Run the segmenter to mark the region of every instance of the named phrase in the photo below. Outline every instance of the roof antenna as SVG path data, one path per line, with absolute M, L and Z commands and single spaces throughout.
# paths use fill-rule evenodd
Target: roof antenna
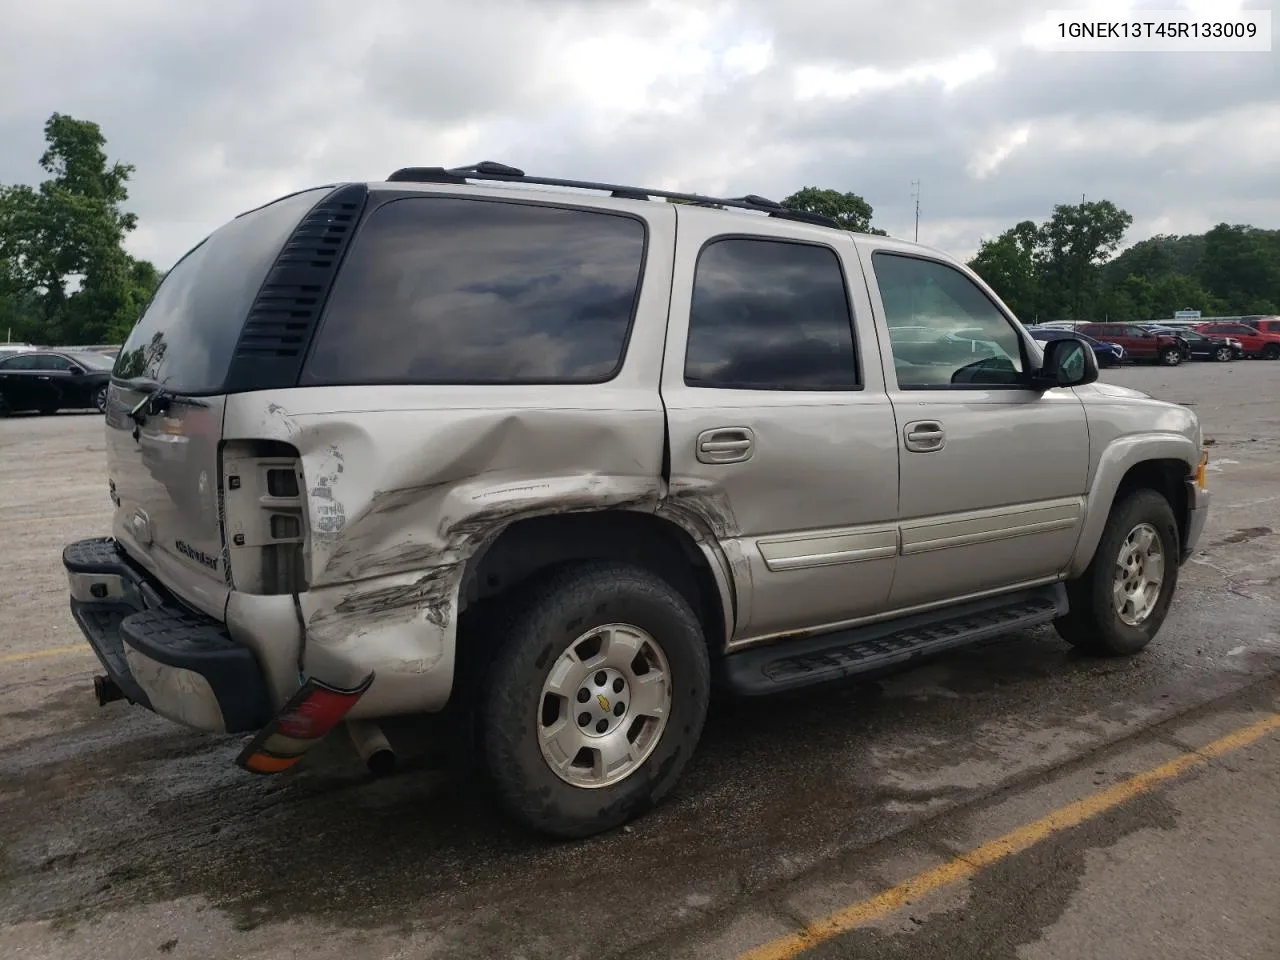
M 915 223 L 914 242 L 918 242 L 919 219 L 920 207 L 920 180 L 912 181 L 913 191 L 913 196 L 915 203 Z

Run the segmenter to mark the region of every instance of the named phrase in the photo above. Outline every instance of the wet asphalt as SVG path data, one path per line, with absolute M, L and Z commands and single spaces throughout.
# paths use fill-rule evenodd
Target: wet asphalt
M 396 776 L 373 781 L 342 737 L 332 737 L 296 774 L 258 779 L 231 765 L 240 740 L 193 734 L 120 702 L 98 709 L 90 686 L 96 663 L 77 649 L 57 553 L 67 540 L 106 533 L 109 521 L 100 417 L 73 414 L 0 420 L 0 797 L 0 957 L 419 957 L 480 958 L 729 957 L 868 896 L 1014 826 L 1280 707 L 1280 363 L 1239 362 L 1109 371 L 1104 378 L 1195 406 L 1211 439 L 1213 511 L 1199 551 L 1183 569 L 1172 615 L 1154 645 L 1132 660 L 1095 660 L 1075 654 L 1048 629 L 1008 636 L 876 682 L 768 701 L 716 703 L 698 754 L 671 800 L 626 830 L 579 843 L 552 843 L 509 825 L 477 782 L 439 765 L 430 724 L 405 724 L 390 732 L 407 757 Z M 1280 849 L 1280 750 L 1264 742 L 1081 825 L 878 923 L 826 941 L 806 957 L 1280 957 Z

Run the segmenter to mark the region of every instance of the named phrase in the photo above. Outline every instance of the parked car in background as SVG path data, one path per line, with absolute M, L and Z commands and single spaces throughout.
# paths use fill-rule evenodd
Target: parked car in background
M 0 345 L 0 359 L 22 353 L 30 352 L 39 348 L 29 344 L 7 343 Z
M 1078 332 L 1100 340 L 1116 343 L 1124 347 L 1129 359 L 1136 362 L 1156 362 L 1169 366 L 1176 366 L 1190 356 L 1189 344 L 1183 339 L 1175 334 L 1158 333 L 1145 329 L 1141 324 L 1109 323 L 1082 323 L 1073 329 Z
M 1270 360 L 1280 359 L 1280 333 L 1261 332 L 1257 329 L 1242 322 L 1220 321 L 1196 325 L 1194 329 L 1206 335 L 1221 336 L 1229 336 L 1241 342 L 1245 356 Z
M 1264 317 L 1255 320 L 1247 321 L 1246 324 L 1261 333 L 1276 334 L 1280 334 L 1280 317 Z
M 1045 342 L 1068 335 L 1074 336 L 1086 342 L 1091 346 L 1100 367 L 1117 367 L 1122 365 L 1126 357 L 1125 350 L 1121 345 L 1102 341 L 1070 329 L 1053 326 L 1028 327 L 1029 333 L 1037 340 Z
M 1241 341 L 1222 335 L 1205 334 L 1193 329 L 1167 327 L 1159 324 L 1142 324 L 1145 328 L 1156 333 L 1164 333 L 1179 337 L 1187 343 L 1189 352 L 1189 359 L 1213 360 L 1219 362 L 1227 362 L 1244 357 L 1244 350 Z
M 83 352 L 32 350 L 0 359 L 0 412 L 13 412 L 34 410 L 46 415 L 62 409 L 95 409 L 105 412 L 109 385 L 114 360 L 97 353 Z

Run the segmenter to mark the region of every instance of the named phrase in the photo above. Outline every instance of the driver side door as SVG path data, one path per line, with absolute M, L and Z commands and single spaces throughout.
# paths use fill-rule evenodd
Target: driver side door
M 881 335 L 881 351 L 898 433 L 901 552 L 888 605 L 895 610 L 963 599 L 1058 580 L 1069 562 L 1083 519 L 1089 467 L 1089 438 L 1083 404 L 1071 389 L 1030 389 L 1027 376 L 1032 356 L 1028 341 L 990 294 L 966 273 L 951 264 L 871 242 L 860 249 Z M 953 349 L 958 334 L 987 343 L 986 355 L 976 357 Z M 921 326 L 932 330 L 943 348 L 931 353 L 919 345 Z M 899 341 L 895 328 L 911 328 L 911 336 Z

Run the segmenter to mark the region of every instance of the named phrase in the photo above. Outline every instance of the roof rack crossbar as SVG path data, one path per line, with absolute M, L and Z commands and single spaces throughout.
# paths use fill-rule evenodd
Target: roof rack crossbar
M 506 182 L 606 192 L 617 198 L 644 200 L 659 198 L 693 205 L 746 210 L 763 213 L 782 219 L 842 229 L 838 222 L 822 215 L 788 209 L 778 202 L 753 194 L 735 198 L 722 198 L 697 194 L 609 183 L 534 176 L 527 175 L 520 169 L 492 161 L 483 161 L 475 164 L 451 168 L 435 167 L 407 167 L 396 170 L 387 178 L 387 182 L 443 183 L 461 184 L 469 180 Z

